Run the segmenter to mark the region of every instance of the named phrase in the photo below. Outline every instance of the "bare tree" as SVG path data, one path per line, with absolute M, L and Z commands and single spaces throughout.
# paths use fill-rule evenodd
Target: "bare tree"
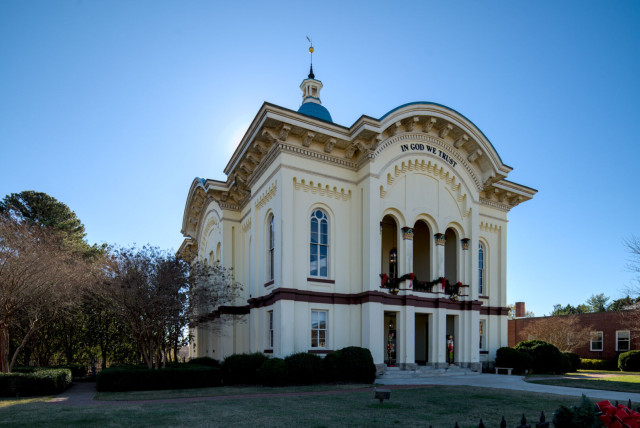
M 545 341 L 555 345 L 561 352 L 572 352 L 588 343 L 590 339 L 590 326 L 582 325 L 577 315 L 566 315 L 562 316 L 554 316 L 537 318 L 528 322 L 526 326 L 520 332 L 520 336 L 523 340 L 536 339 Z
M 176 337 L 180 336 L 187 323 L 187 311 L 188 265 L 183 261 L 154 247 L 145 246 L 141 249 L 130 248 L 117 250 L 114 254 L 110 277 L 106 287 L 102 288 L 106 298 L 112 302 L 117 318 L 128 327 L 148 368 L 159 367 L 163 361 L 168 361 L 170 352 L 175 349 Z
M 235 281 L 232 269 L 223 267 L 217 263 L 211 266 L 201 262 L 195 262 L 190 269 L 189 310 L 189 324 L 191 328 L 198 327 L 207 329 L 216 333 L 220 333 L 224 325 L 230 322 L 242 322 L 247 321 L 243 315 L 243 307 L 246 302 L 240 302 L 243 288 L 241 284 Z
M 59 238 L 44 228 L 21 223 L 13 217 L 6 215 L 0 215 L 0 371 L 10 372 L 19 353 L 33 334 L 45 326 L 73 305 L 80 294 L 78 290 L 85 281 L 90 269 L 79 256 L 63 249 Z M 18 346 L 10 356 L 10 331 L 18 335 Z

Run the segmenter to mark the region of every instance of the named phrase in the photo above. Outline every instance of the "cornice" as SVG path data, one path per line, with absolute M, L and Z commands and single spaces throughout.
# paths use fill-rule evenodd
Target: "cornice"
M 483 205 L 498 209 L 502 211 L 509 212 L 512 207 L 506 204 L 500 203 L 484 198 L 480 197 L 480 204 Z

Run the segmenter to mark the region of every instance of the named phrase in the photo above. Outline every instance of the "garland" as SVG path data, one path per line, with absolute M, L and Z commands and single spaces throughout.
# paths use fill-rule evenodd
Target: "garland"
M 416 291 L 433 292 L 433 288 L 437 285 L 441 287 L 445 294 L 451 295 L 452 300 L 457 300 L 460 293 L 460 288 L 464 286 L 460 281 L 452 285 L 445 277 L 440 277 L 432 281 L 422 281 L 418 280 L 414 273 L 405 274 L 400 277 L 393 278 L 384 273 L 380 274 L 381 280 L 381 288 L 387 288 L 391 294 L 397 295 L 400 290 L 400 284 L 404 281 L 408 280 L 412 282 L 409 287 Z

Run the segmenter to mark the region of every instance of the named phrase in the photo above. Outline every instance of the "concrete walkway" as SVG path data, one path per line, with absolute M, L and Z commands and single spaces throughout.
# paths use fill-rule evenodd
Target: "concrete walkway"
M 391 389 L 402 389 L 433 385 L 460 386 L 469 386 L 524 391 L 579 397 L 583 394 L 594 400 L 609 399 L 613 404 L 616 400 L 625 405 L 629 399 L 637 406 L 640 402 L 640 393 L 633 393 L 543 385 L 524 381 L 524 377 L 512 375 L 478 374 L 472 376 L 464 375 L 440 376 L 383 380 L 376 378 L 376 384 L 382 384 Z M 249 394 L 218 396 L 209 396 L 151 400 L 113 401 L 97 401 L 93 399 L 96 393 L 95 383 L 74 383 L 67 391 L 58 395 L 48 402 L 54 405 L 89 406 L 112 406 L 171 403 L 256 398 L 268 396 L 277 397 L 309 395 L 343 394 L 344 393 L 373 391 L 374 386 L 349 390 L 341 390 L 310 392 L 291 392 L 260 394 Z
M 633 403 L 640 403 L 640 393 L 634 393 L 589 389 L 575 388 L 538 384 L 525 381 L 523 376 L 509 375 L 483 374 L 478 374 L 471 376 L 462 375 L 458 376 L 440 376 L 417 378 L 389 379 L 388 381 L 377 379 L 376 383 L 382 383 L 386 385 L 439 385 L 462 386 L 471 386 L 492 388 L 524 391 L 580 397 L 583 394 L 590 398 L 599 400 L 608 399 L 613 403 L 617 400 L 625 405 L 630 398 Z

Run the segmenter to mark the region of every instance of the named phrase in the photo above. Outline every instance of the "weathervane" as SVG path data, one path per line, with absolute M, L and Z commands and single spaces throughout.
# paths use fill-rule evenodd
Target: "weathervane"
M 313 71 L 312 64 L 312 60 L 314 49 L 312 41 L 309 37 L 310 36 L 306 36 L 306 37 L 310 44 L 309 50 L 310 54 L 310 72 L 308 76 L 310 79 L 314 79 L 315 77 Z

